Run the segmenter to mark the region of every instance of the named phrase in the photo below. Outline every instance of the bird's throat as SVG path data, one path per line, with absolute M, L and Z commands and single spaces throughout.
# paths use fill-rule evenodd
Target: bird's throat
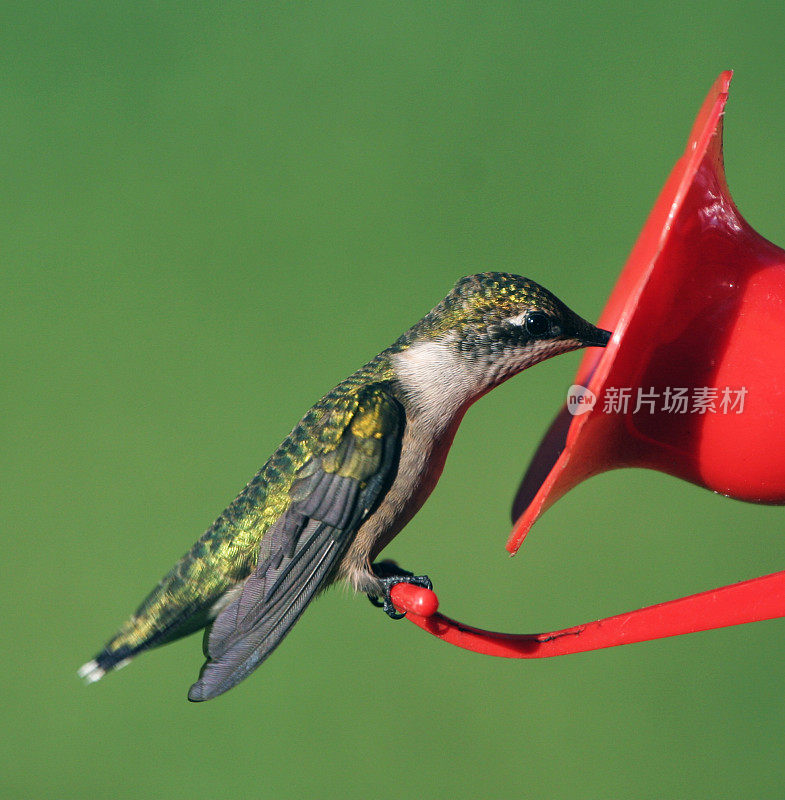
M 406 349 L 392 356 L 392 362 L 407 411 L 407 416 L 414 417 L 436 437 L 440 436 L 469 405 L 486 390 L 487 378 L 480 363 L 474 364 L 461 357 L 449 339 L 433 341 L 416 342 Z

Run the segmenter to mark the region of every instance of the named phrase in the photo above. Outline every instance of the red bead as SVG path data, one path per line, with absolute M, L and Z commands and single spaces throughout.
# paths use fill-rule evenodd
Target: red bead
M 409 613 L 424 617 L 430 617 L 438 611 L 438 597 L 432 590 L 407 583 L 399 583 L 393 586 L 390 595 L 396 608 L 403 613 Z

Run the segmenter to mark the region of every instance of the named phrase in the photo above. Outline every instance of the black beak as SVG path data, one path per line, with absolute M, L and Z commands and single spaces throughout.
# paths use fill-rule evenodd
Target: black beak
M 589 325 L 588 324 L 587 328 L 580 332 L 579 339 L 586 346 L 590 346 L 605 347 L 612 336 L 612 332 Z

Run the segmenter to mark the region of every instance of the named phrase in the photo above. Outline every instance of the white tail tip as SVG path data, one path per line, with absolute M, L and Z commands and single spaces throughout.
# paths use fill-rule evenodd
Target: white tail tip
M 78 677 L 84 680 L 85 684 L 88 685 L 101 679 L 105 675 L 106 671 L 98 665 L 98 664 L 95 660 L 91 660 L 80 667 L 77 673 Z

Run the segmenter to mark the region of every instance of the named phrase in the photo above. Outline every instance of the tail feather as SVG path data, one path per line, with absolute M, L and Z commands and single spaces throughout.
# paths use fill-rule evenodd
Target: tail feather
M 108 673 L 126 666 L 138 653 L 170 642 L 201 629 L 208 623 L 210 615 L 204 609 L 199 609 L 198 612 L 172 623 L 167 627 L 139 633 L 138 618 L 134 617 L 125 626 L 105 647 L 95 658 L 81 666 L 76 674 L 88 685 L 99 680 Z
M 94 659 L 81 666 L 77 672 L 78 677 L 84 680 L 85 684 L 89 684 L 98 681 L 106 674 L 106 670 L 99 666 L 97 659 Z
M 106 675 L 108 672 L 120 669 L 128 664 L 132 660 L 130 656 L 126 657 L 116 658 L 114 654 L 109 653 L 105 650 L 100 653 L 96 658 L 82 665 L 77 672 L 78 677 L 82 679 L 86 685 L 96 682 Z
M 76 674 L 88 684 L 95 682 L 111 671 L 121 668 L 140 652 L 163 645 L 190 634 L 205 627 L 214 616 L 213 607 L 232 585 L 232 580 L 226 578 L 206 586 L 199 576 L 199 549 L 202 545 L 201 539 L 160 582 L 118 632 L 93 659 L 82 666 Z

